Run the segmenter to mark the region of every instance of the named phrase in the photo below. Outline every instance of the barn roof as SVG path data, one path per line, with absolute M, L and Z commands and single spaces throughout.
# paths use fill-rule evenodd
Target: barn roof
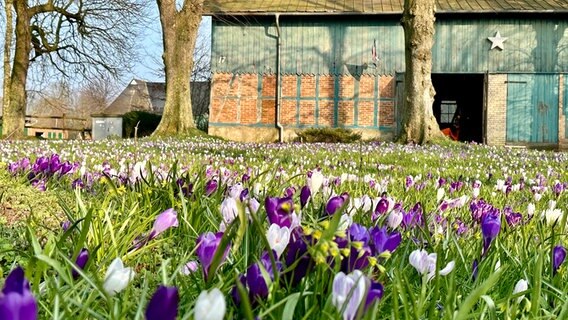
M 397 14 L 402 13 L 404 0 L 249 0 L 245 1 L 239 0 L 205 0 L 204 5 L 204 15 L 238 15 L 271 14 L 275 13 L 288 14 Z M 533 12 L 537 13 L 556 12 L 568 13 L 568 0 L 436 0 L 437 13 L 494 13 Z

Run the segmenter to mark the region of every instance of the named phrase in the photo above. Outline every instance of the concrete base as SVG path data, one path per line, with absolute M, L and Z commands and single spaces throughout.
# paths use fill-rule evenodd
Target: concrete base
M 234 126 L 229 126 L 225 127 L 219 126 L 209 126 L 208 130 L 208 134 L 218 136 L 228 140 L 243 142 L 276 142 L 278 139 L 278 131 L 276 128 L 264 127 Z M 384 132 L 374 129 L 355 129 L 352 131 L 361 133 L 363 141 L 373 139 L 384 141 L 391 141 L 395 138 L 392 132 Z M 303 129 L 291 128 L 284 128 L 283 136 L 284 142 L 289 142 L 293 140 L 297 137 L 296 132 Z

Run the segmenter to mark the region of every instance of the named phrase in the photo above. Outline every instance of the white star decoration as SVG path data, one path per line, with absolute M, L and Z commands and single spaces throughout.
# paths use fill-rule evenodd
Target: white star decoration
M 501 50 L 505 49 L 504 48 L 504 42 L 508 39 L 507 37 L 503 37 L 501 36 L 499 31 L 497 31 L 495 36 L 493 37 L 488 37 L 488 40 L 492 42 L 492 44 L 490 50 L 493 50 L 494 48 L 498 48 Z

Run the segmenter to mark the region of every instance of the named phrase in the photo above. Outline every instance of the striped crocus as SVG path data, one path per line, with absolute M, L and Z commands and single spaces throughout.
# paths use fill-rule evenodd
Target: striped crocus
M 340 272 L 335 275 L 333 283 L 332 298 L 332 303 L 338 310 L 343 312 L 342 315 L 344 320 L 350 320 L 355 319 L 361 303 L 364 299 L 367 288 L 366 279 L 365 275 L 359 270 L 355 270 L 351 273 L 346 275 L 345 273 Z
M 0 319 L 17 319 L 34 320 L 38 318 L 38 307 L 37 302 L 30 289 L 29 281 L 25 277 L 24 270 L 20 267 L 15 268 L 17 269 L 12 270 L 6 279 L 4 286 L 0 295 Z
M 145 315 L 147 320 L 176 320 L 178 312 L 179 296 L 178 291 L 176 287 L 172 287 L 160 286 L 155 292 L 152 297 L 147 307 Z
M 553 247 L 552 257 L 553 273 L 555 276 L 561 264 L 565 261 L 567 253 L 567 249 L 560 245 Z

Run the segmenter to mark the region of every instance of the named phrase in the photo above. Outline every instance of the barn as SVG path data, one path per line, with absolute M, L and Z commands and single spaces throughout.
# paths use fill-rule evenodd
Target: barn
M 291 140 L 299 129 L 317 127 L 345 127 L 361 132 L 365 138 L 392 140 L 400 129 L 405 66 L 404 55 L 404 33 L 400 23 L 404 0 L 281 0 L 263 1 L 205 0 L 205 15 L 212 16 L 212 82 L 209 133 L 239 141 L 262 141 Z M 568 147 L 568 129 L 566 117 L 568 106 L 568 0 L 436 0 L 436 31 L 433 52 L 433 81 L 436 93 L 433 110 L 441 129 L 446 128 L 460 115 L 460 140 L 497 145 Z

